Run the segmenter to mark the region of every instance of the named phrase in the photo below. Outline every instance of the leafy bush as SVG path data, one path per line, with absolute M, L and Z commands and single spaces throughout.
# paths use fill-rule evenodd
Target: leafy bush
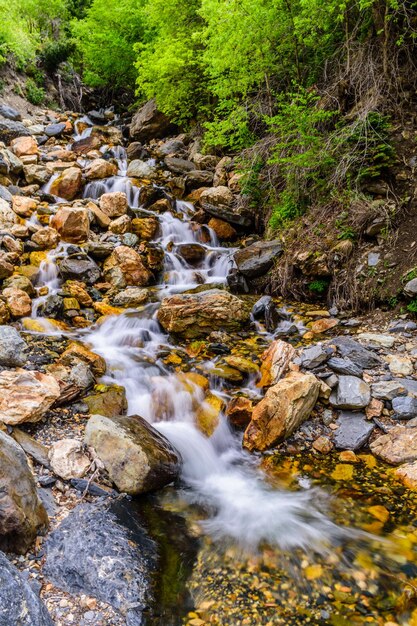
M 327 291 L 329 283 L 325 280 L 321 280 L 319 279 L 314 281 L 313 281 L 308 284 L 308 289 L 312 292 L 318 295 L 321 295 Z
M 410 301 L 410 302 L 407 306 L 407 310 L 412 313 L 417 314 L 417 297 Z
M 60 64 L 68 60 L 69 56 L 75 51 L 75 44 L 67 39 L 60 39 L 62 40 L 49 41 L 44 47 L 40 55 L 41 61 L 47 72 L 51 73 L 55 72 Z
M 25 88 L 25 92 L 27 100 L 34 105 L 41 105 L 45 98 L 45 91 L 42 87 L 38 87 L 35 81 L 30 77 L 26 82 Z

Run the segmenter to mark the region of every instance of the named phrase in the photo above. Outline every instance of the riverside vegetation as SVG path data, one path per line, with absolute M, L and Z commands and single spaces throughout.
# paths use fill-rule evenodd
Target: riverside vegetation
M 417 489 L 417 275 L 415 260 L 416 162 L 415 3 L 377 2 L 342 3 L 202 0 L 188 3 L 155 0 L 20 2 L 6 9 L 0 28 L 1 77 L 0 128 L 0 503 L 0 626 L 140 626 L 347 625 L 402 626 L 417 625 L 416 493 Z

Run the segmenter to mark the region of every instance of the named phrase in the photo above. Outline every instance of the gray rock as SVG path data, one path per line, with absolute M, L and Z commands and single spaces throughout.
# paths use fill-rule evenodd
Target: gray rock
M 407 391 L 404 385 L 400 381 L 390 380 L 382 381 L 372 384 L 372 396 L 377 399 L 382 400 L 386 400 L 390 401 L 399 396 L 403 396 L 407 395 Z
M 361 448 L 368 440 L 375 427 L 375 425 L 367 420 L 364 414 L 345 411 L 347 412 L 342 412 L 336 422 L 339 428 L 335 431 L 334 440 L 336 448 L 341 449 L 346 449 L 355 451 Z
M 343 359 L 338 357 L 333 357 L 328 360 L 327 365 L 333 370 L 339 374 L 357 376 L 361 376 L 363 369 L 354 363 L 348 358 Z
M 24 577 L 14 565 L 12 565 L 4 554 L 0 551 L 0 626 L 55 626 L 45 606 L 38 596 Z
M 409 378 L 395 378 L 394 381 L 401 385 L 405 388 L 409 395 L 411 395 L 417 397 L 417 380 Z
M 60 136 L 66 128 L 66 124 L 63 122 L 59 123 L 52 124 L 47 126 L 44 131 L 47 136 L 49 137 L 53 137 Z
M 21 114 L 17 110 L 10 106 L 6 104 L 1 103 L 0 106 L 0 116 L 1 116 L 10 120 L 19 122 L 23 119 L 22 118 Z
M 0 122 L 0 141 L 4 142 L 7 146 L 14 139 L 21 136 L 29 136 L 30 132 L 28 130 L 21 122 L 6 119 L 2 119 Z
M 393 399 L 392 404 L 395 413 L 394 413 L 393 417 L 397 419 L 412 419 L 417 417 L 417 399 L 410 396 L 404 397 L 398 397 Z
M 403 289 L 403 292 L 408 296 L 413 297 L 417 295 L 417 278 L 413 278 L 412 280 L 408 281 L 405 285 Z
M 331 340 L 331 344 L 336 346 L 340 354 L 345 358 L 347 357 L 357 365 L 364 369 L 371 369 L 378 366 L 381 362 L 378 356 L 371 351 L 365 348 L 358 342 L 349 337 L 339 336 Z
M 195 170 L 195 164 L 191 161 L 175 157 L 166 157 L 165 162 L 166 167 L 172 172 L 179 175 L 185 174 L 194 170 Z
M 327 361 L 332 354 L 332 351 L 320 344 L 317 344 L 308 348 L 304 349 L 300 356 L 301 362 L 302 367 L 306 369 L 313 369 L 319 366 Z
M 150 576 L 156 564 L 156 545 L 149 538 L 125 499 L 113 501 L 108 499 L 102 504 L 82 504 L 74 509 L 48 538 L 45 544 L 46 558 L 44 573 L 57 587 L 74 594 L 86 594 L 108 603 L 127 617 L 127 624 L 140 625 L 142 612 L 152 599 Z
M 415 322 L 404 320 L 397 320 L 392 323 L 388 328 L 388 332 L 392 333 L 396 333 L 409 332 L 417 329 L 417 325 Z
M 87 257 L 79 258 L 67 257 L 60 263 L 59 268 L 60 273 L 63 279 L 66 280 L 70 279 L 82 281 L 89 285 L 96 283 L 100 277 L 101 273 L 100 269 L 96 263 L 91 258 Z
M 283 249 L 280 240 L 275 240 L 271 241 L 263 241 L 257 242 L 241 250 L 238 250 L 233 256 L 239 272 L 248 278 L 254 278 L 265 274 L 272 266 L 275 259 L 282 254 Z
M 140 178 L 149 178 L 153 177 L 156 171 L 156 167 L 147 163 L 147 162 L 138 159 L 131 161 L 128 167 L 127 172 L 127 177 Z
M 213 216 L 223 220 L 231 224 L 240 226 L 246 228 L 251 227 L 253 223 L 253 216 L 247 211 L 241 209 L 235 210 L 229 207 L 221 205 L 216 205 L 202 201 L 201 205 L 205 212 Z
M 346 376 L 344 375 L 339 377 L 339 384 L 336 391 L 331 394 L 330 399 L 330 404 L 336 408 L 345 409 L 359 409 L 363 408 L 369 404 L 371 396 L 369 386 L 361 379 L 354 376 Z
M 213 172 L 205 170 L 192 170 L 187 173 L 186 178 L 186 182 L 188 189 L 192 189 L 202 187 L 208 187 L 212 186 L 213 182 L 214 176 Z
M 18 331 L 14 328 L 10 326 L 0 326 L 0 365 L 7 367 L 21 367 L 27 362 L 27 356 L 23 353 L 27 347 L 26 342 L 21 337 Z
M 13 200 L 12 195 L 6 187 L 2 185 L 0 185 L 0 199 L 2 199 L 11 204 Z
M 371 252 L 369 253 L 368 254 L 368 258 L 367 262 L 369 267 L 373 267 L 377 266 L 380 260 L 380 253 Z

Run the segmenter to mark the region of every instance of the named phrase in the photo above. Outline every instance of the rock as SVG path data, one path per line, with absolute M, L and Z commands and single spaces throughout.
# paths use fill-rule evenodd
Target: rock
M 12 207 L 14 212 L 21 217 L 27 218 L 31 217 L 32 213 L 36 210 L 37 206 L 37 202 L 30 198 L 23 196 L 13 196 L 13 203 Z
M 375 427 L 375 425 L 367 420 L 364 414 L 345 411 L 341 413 L 336 422 L 338 429 L 335 431 L 334 440 L 336 448 L 355 451 L 363 447 L 368 440 Z
M 32 457 L 36 462 L 45 467 L 50 468 L 48 452 L 48 448 L 36 440 L 27 433 L 15 426 L 11 435 L 15 441 L 19 444 L 26 454 Z
M 0 300 L 0 324 L 4 324 L 8 322 L 10 319 L 10 313 L 6 305 L 3 301 Z
M 339 377 L 339 383 L 336 392 L 333 392 L 330 398 L 330 404 L 336 408 L 345 409 L 360 409 L 366 407 L 369 403 L 371 398 L 369 385 L 359 378 L 354 376 L 343 375 Z
M 23 317 L 27 317 L 31 315 L 31 309 L 32 305 L 30 296 L 23 290 L 11 287 L 9 287 L 3 290 L 3 295 L 6 299 L 7 306 L 12 316 L 16 318 Z
M 339 374 L 348 375 L 359 377 L 361 376 L 363 371 L 362 368 L 353 363 L 349 358 L 331 357 L 327 362 L 327 366 Z
M 402 465 L 394 470 L 394 474 L 398 480 L 399 480 L 409 489 L 415 491 L 417 490 L 417 462 L 413 462 Z
M 261 356 L 262 363 L 261 368 L 261 379 L 258 383 L 258 387 L 264 387 L 276 384 L 282 377 L 286 373 L 291 362 L 296 357 L 296 352 L 292 345 L 279 339 L 272 342 L 269 348 Z
M 306 369 L 313 369 L 321 365 L 327 361 L 332 354 L 332 350 L 329 350 L 327 347 L 320 344 L 317 344 L 303 350 L 300 356 L 301 366 Z
M 85 175 L 88 180 L 93 180 L 102 179 L 118 175 L 117 174 L 117 166 L 110 162 L 100 158 L 94 160 L 88 164 L 85 170 Z
M 127 197 L 125 193 L 121 192 L 111 192 L 103 194 L 100 198 L 100 208 L 103 213 L 112 219 L 119 217 L 126 214 L 128 206 Z
M 52 182 L 50 189 L 51 194 L 67 200 L 72 200 L 81 192 L 83 184 L 81 170 L 77 167 L 70 167 L 65 169 L 59 177 Z
M 320 383 L 312 373 L 291 372 L 288 376 L 269 388 L 265 396 L 254 408 L 251 421 L 244 434 L 243 445 L 251 451 L 256 450 L 263 451 L 279 443 L 290 436 L 304 421 L 308 419 L 316 403 L 320 388 Z
M 117 385 L 109 385 L 99 384 L 94 387 L 94 393 L 83 398 L 83 403 L 87 405 L 89 414 L 99 414 L 108 417 L 114 417 L 126 414 L 128 406 L 124 387 Z
M 206 188 L 212 187 L 214 178 L 213 172 L 209 171 L 199 170 L 194 170 L 189 171 L 186 175 L 186 185 L 188 190 Z
M 372 384 L 372 396 L 377 399 L 390 401 L 399 396 L 403 396 L 407 395 L 407 390 L 401 382 L 395 381 L 381 381 L 376 383 Z
M 370 420 L 374 418 L 375 417 L 380 417 L 384 408 L 384 402 L 375 398 L 372 398 L 368 406 L 366 407 L 365 412 L 367 419 Z
M 39 230 L 32 235 L 31 240 L 42 250 L 49 250 L 55 248 L 58 244 L 60 240 L 60 236 L 58 232 L 55 228 L 49 227 L 44 227 Z
M 53 377 L 37 371 L 31 371 L 20 369 L 5 371 L 0 372 L 0 420 L 6 424 L 19 424 L 25 422 L 38 422 L 60 395 L 59 385 Z
M 127 172 L 127 176 L 132 178 L 147 179 L 152 178 L 155 174 L 155 166 L 151 165 L 144 161 L 136 159 L 131 161 L 128 167 Z
M 338 325 L 339 321 L 335 319 L 324 318 L 315 321 L 311 324 L 310 328 L 313 333 L 318 334 L 324 333 Z
M 88 471 L 91 465 L 91 460 L 84 451 L 83 445 L 78 441 L 74 439 L 62 439 L 52 444 L 49 451 L 50 464 L 53 471 L 56 475 L 65 480 L 69 480 L 73 478 L 82 478 Z
M 413 278 L 412 280 L 408 281 L 405 285 L 403 289 L 403 291 L 407 296 L 411 297 L 415 297 L 417 294 L 417 278 Z
M 389 325 L 388 331 L 391 333 L 397 333 L 410 332 L 417 329 L 417 323 L 407 320 L 396 320 Z
M 227 222 L 216 217 L 212 217 L 208 223 L 208 227 L 213 230 L 220 241 L 232 241 L 237 238 L 237 233 L 235 229 Z
M 231 208 L 224 205 L 214 205 L 207 202 L 201 202 L 202 207 L 206 213 L 229 223 L 246 228 L 251 227 L 253 223 L 253 215 L 248 210 L 240 208 L 240 209 Z
M 52 174 L 46 167 L 42 165 L 33 164 L 23 165 L 23 171 L 25 179 L 28 184 L 36 184 L 43 185 L 47 183 L 50 179 Z
M 356 338 L 366 342 L 387 348 L 392 348 L 396 340 L 396 338 L 389 335 L 382 334 L 378 333 L 359 333 Z
M 328 454 L 333 448 L 333 444 L 328 437 L 324 436 L 320 436 L 313 442 L 312 446 L 313 448 L 322 454 Z
M 229 188 L 225 186 L 210 187 L 201 193 L 200 200 L 202 204 L 206 203 L 210 204 L 214 206 L 222 206 L 231 207 L 233 200 L 233 195 Z
M 18 223 L 18 218 L 14 211 L 11 208 L 8 202 L 0 198 L 0 230 L 10 230 L 14 224 Z
M 365 348 L 358 342 L 348 337 L 340 336 L 330 340 L 331 345 L 336 345 L 337 349 L 342 356 L 343 357 L 347 357 L 357 365 L 364 369 L 371 369 L 378 366 L 381 362 L 378 356 Z
M 252 401 L 248 398 L 242 397 L 236 397 L 231 399 L 226 409 L 226 415 L 229 421 L 234 427 L 243 429 L 247 427 L 250 422 L 252 417 L 253 407 Z
M 0 553 L 0 626 L 55 626 L 45 606 L 26 578 L 8 559 L 3 553 Z
M 5 119 L 0 119 L 0 141 L 4 142 L 6 145 L 10 144 L 12 140 L 18 137 L 24 136 L 28 136 L 31 134 L 26 127 L 21 122 Z
M 197 264 L 205 258 L 206 250 L 201 244 L 195 243 L 187 243 L 183 244 L 178 244 L 175 249 L 181 257 L 191 264 Z
M 111 221 L 109 227 L 110 231 L 116 234 L 123 234 L 128 233 L 131 229 L 131 220 L 127 215 L 123 215 L 123 216 Z
M 407 357 L 402 357 L 398 355 L 392 354 L 386 356 L 385 359 L 388 363 L 390 372 L 395 375 L 399 375 L 408 376 L 413 374 L 414 370 L 412 361 Z
M 0 431 L 0 545 L 2 549 L 25 553 L 40 531 L 44 530 L 48 523 L 48 516 L 38 496 L 34 477 L 29 467 L 25 454 L 20 446 L 4 432 Z
M 148 299 L 149 295 L 147 289 L 143 289 L 134 287 L 131 287 L 119 292 L 113 299 L 113 303 L 115 306 L 132 308 L 140 306 L 145 303 Z
M 97 455 L 102 462 L 110 477 L 120 491 L 132 495 L 136 495 L 159 489 L 175 480 L 179 475 L 181 464 L 181 459 L 179 455 L 165 438 L 142 418 L 136 415 L 127 417 L 119 416 L 111 418 L 99 415 L 92 415 L 88 422 L 85 433 L 85 442 L 94 449 Z
M 417 460 L 417 428 L 407 428 L 403 426 L 396 426 L 387 433 L 381 436 L 369 444 L 373 454 L 390 464 L 395 465 L 410 462 Z
M 20 113 L 15 109 L 7 104 L 1 103 L 0 106 L 0 116 L 1 116 L 7 119 L 15 121 L 21 121 L 22 117 Z
M 0 326 L 0 365 L 6 367 L 21 367 L 26 363 L 27 359 L 25 352 L 27 348 L 27 344 L 21 337 L 19 333 L 15 328 L 8 326 Z
M 83 394 L 94 385 L 95 381 L 94 377 L 90 369 L 83 360 L 73 358 L 72 362 L 72 366 L 68 367 L 58 362 L 48 365 L 46 369 L 54 378 L 59 385 L 60 392 L 57 404 L 62 404 L 66 402 L 71 401 Z
M 392 407 L 394 411 L 393 418 L 402 420 L 403 419 L 412 419 L 417 417 L 417 399 L 409 396 L 404 397 L 397 397 L 392 400 Z
M 71 342 L 65 351 L 60 355 L 59 362 L 67 366 L 75 365 L 77 360 L 84 361 L 91 369 L 94 375 L 98 377 L 103 376 L 106 371 L 106 362 L 104 358 L 90 350 L 83 344 L 74 342 Z
M 264 274 L 272 267 L 274 260 L 283 252 L 280 240 L 274 240 L 269 242 L 263 241 L 257 242 L 235 253 L 234 258 L 236 264 L 239 272 L 248 278 L 254 278 Z
M 71 146 L 71 150 L 78 155 L 82 155 L 99 148 L 100 146 L 100 141 L 98 137 L 93 135 L 89 135 L 91 136 L 75 141 Z
M 13 198 L 13 196 L 5 186 L 1 185 L 0 186 L 0 200 L 5 200 L 8 204 L 12 204 Z
M 140 626 L 142 622 L 142 610 L 148 606 L 152 596 L 150 575 L 157 563 L 156 547 L 140 524 L 136 509 L 126 500 L 113 501 L 109 499 L 104 502 L 92 504 L 82 504 L 76 507 L 50 535 L 45 544 L 46 553 L 45 574 L 57 587 L 78 596 L 84 594 L 109 604 L 126 616 L 126 624 L 130 626 Z
M 59 270 L 60 274 L 64 280 L 70 279 L 81 281 L 89 285 L 92 285 L 97 282 L 101 275 L 100 268 L 91 258 L 86 256 L 81 258 L 65 257 L 59 264 Z
M 129 161 L 136 159 L 144 160 L 150 158 L 150 155 L 144 146 L 139 142 L 133 142 L 128 145 L 126 150 L 127 156 Z
M 216 330 L 232 331 L 237 330 L 246 322 L 248 322 L 250 313 L 248 306 L 240 299 L 225 291 L 216 289 L 194 294 L 181 294 L 168 297 L 163 300 L 158 311 L 158 320 L 166 332 L 183 335 L 187 338 L 194 338 L 207 335 Z
M 47 126 L 46 127 L 44 131 L 48 138 L 49 137 L 57 137 L 61 135 L 66 129 L 67 126 L 65 122 L 59 122 L 61 123 L 57 123 L 51 124 Z
M 141 142 L 146 142 L 151 139 L 164 137 L 172 125 L 168 117 L 157 109 L 156 103 L 154 99 L 151 99 L 142 107 L 137 111 L 132 120 L 130 127 L 130 137 L 135 140 Z
M 141 256 L 134 250 L 126 246 L 119 246 L 113 252 L 105 261 L 103 267 L 105 279 L 114 286 L 120 288 L 124 288 L 129 285 L 136 286 L 143 286 L 149 284 L 153 278 L 153 274 L 144 266 Z
M 13 265 L 10 263 L 6 254 L 0 252 L 0 280 L 2 280 L 9 277 L 13 274 Z
M 183 175 L 195 170 L 195 164 L 191 161 L 184 159 L 176 157 L 171 157 L 167 156 L 165 159 L 165 165 L 169 170 L 175 174 L 179 175 Z
M 15 155 L 19 158 L 23 156 L 38 155 L 39 151 L 37 141 L 31 136 L 26 136 L 13 139 L 11 143 L 11 149 Z

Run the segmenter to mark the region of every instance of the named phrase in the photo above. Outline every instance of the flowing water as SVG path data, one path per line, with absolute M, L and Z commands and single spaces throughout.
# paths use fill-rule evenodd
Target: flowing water
M 357 553 L 351 545 L 372 545 L 374 528 L 355 529 L 356 519 L 344 524 L 343 516 L 334 515 L 329 490 L 318 488 L 316 479 L 298 467 L 291 474 L 293 483 L 271 480 L 271 472 L 264 473 L 258 460 L 241 449 L 241 435 L 231 431 L 223 414 L 212 437 L 204 436 L 196 426 L 196 411 L 205 407 L 204 393 L 198 385 L 184 385 L 182 378 L 167 362 L 166 356 L 184 351 L 183 347 L 172 344 L 157 322 L 156 316 L 160 300 L 167 295 L 197 288 L 204 284 L 222 287 L 233 261 L 233 248 L 220 246 L 213 231 L 192 222 L 193 206 L 177 199 L 172 210 L 156 214 L 142 208 L 140 202 L 140 188 L 126 177 L 127 161 L 124 148 L 112 148 L 112 155 L 118 162 L 118 175 L 102 181 L 89 182 L 83 196 L 96 199 L 107 191 L 124 191 L 127 195 L 130 207 L 157 219 L 160 226 L 154 242 L 164 250 L 165 258 L 161 282 L 153 290 L 154 302 L 106 319 L 99 325 L 78 333 L 80 338 L 106 359 L 108 371 L 102 381 L 125 386 L 129 413 L 141 415 L 170 440 L 183 457 L 182 482 L 180 491 L 162 494 L 161 501 L 197 525 L 199 535 L 205 537 L 193 583 L 196 598 L 205 589 L 202 600 L 212 597 L 215 606 L 218 592 L 209 588 L 210 573 L 220 570 L 217 560 L 220 549 L 226 577 L 233 579 L 232 572 L 238 561 L 230 561 L 230 549 L 259 555 L 272 550 L 279 562 L 274 571 L 282 571 L 282 561 L 277 555 L 289 554 L 297 558 L 299 577 L 303 561 L 302 553 L 309 555 L 308 564 L 319 562 L 323 572 L 330 563 L 336 581 L 344 568 L 352 569 Z M 49 295 L 57 293 L 61 285 L 56 262 L 66 254 L 68 244 L 61 244 L 41 265 L 37 287 L 46 287 Z M 270 621 L 254 617 L 252 621 L 242 622 L 224 616 L 218 624 L 280 624 L 329 623 L 323 616 L 315 623 L 310 614 L 308 621 L 283 621 L 277 616 Z M 201 260 L 189 264 L 179 252 L 185 244 L 200 245 L 203 251 Z M 211 384 L 211 393 L 223 400 L 229 397 L 228 387 L 214 377 Z M 266 345 L 271 339 L 262 327 L 253 324 L 251 333 Z M 253 377 L 245 385 L 245 393 L 255 398 L 260 396 Z M 37 317 L 47 295 L 39 295 L 33 305 L 33 315 Z M 203 364 L 206 374 L 216 365 L 216 358 Z M 79 133 L 76 126 L 76 140 L 88 136 L 89 127 Z M 274 574 L 270 574 L 269 585 L 281 584 Z M 376 549 L 382 551 L 384 543 L 381 539 Z M 157 624 L 181 624 L 181 620 Z M 360 623 L 382 624 L 385 622 L 369 621 Z M 291 620 L 298 610 L 292 608 Z M 349 551 L 340 547 L 350 545 Z M 221 602 L 228 607 L 224 596 Z M 270 619 L 269 608 L 265 614 Z

